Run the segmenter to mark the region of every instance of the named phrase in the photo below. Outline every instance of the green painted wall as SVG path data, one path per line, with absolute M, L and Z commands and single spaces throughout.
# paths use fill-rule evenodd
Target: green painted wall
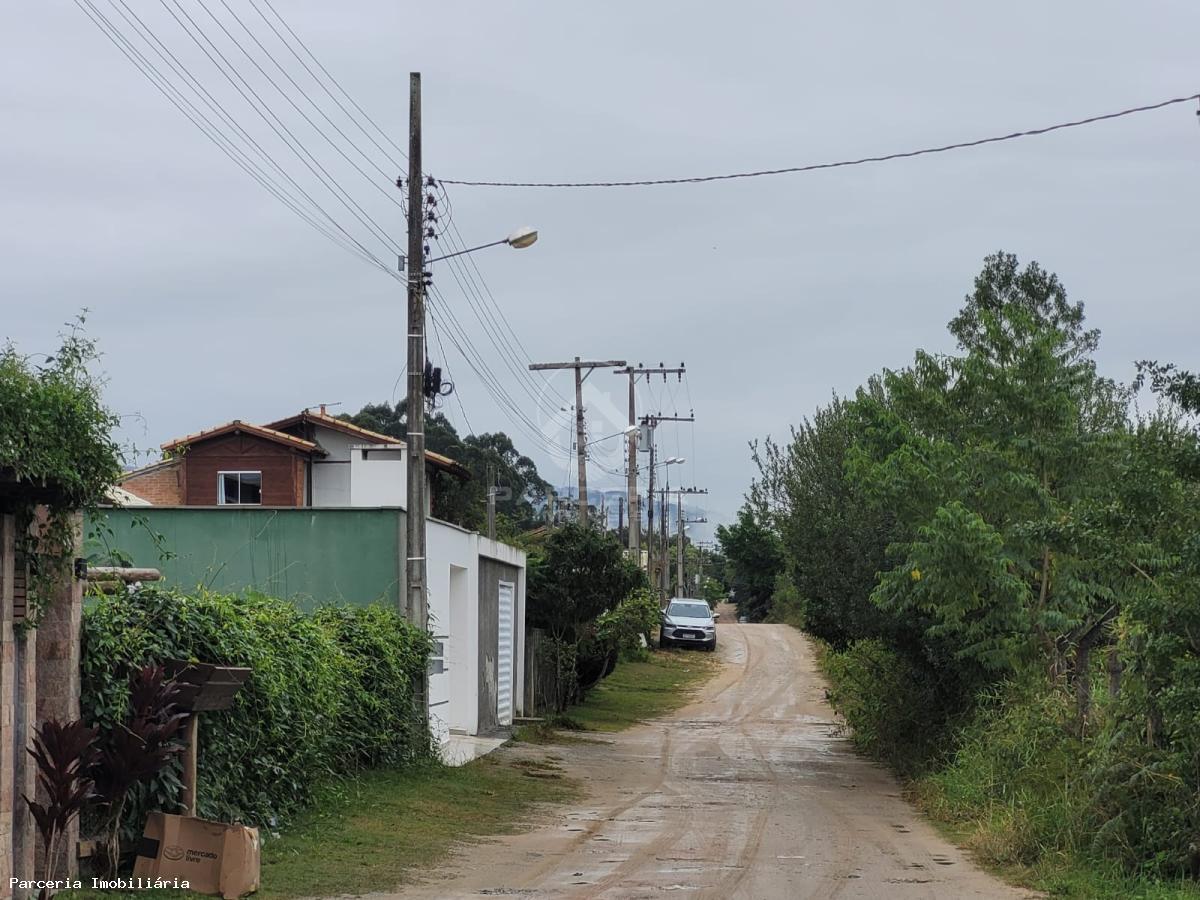
M 89 558 L 106 556 L 106 544 L 129 554 L 135 565 L 160 568 L 166 584 L 187 590 L 202 584 L 216 590 L 234 592 L 249 588 L 293 600 L 306 609 L 329 602 L 365 604 L 381 599 L 398 604 L 403 582 L 404 512 L 398 509 L 298 508 L 234 508 L 224 507 L 108 509 L 86 521 Z M 151 532 L 162 535 L 164 547 L 177 555 L 163 561 Z

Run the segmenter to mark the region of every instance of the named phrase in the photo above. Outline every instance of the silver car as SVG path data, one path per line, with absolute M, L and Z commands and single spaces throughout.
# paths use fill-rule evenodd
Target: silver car
M 716 648 L 716 621 L 720 615 L 712 612 L 705 600 L 679 598 L 672 600 L 663 612 L 660 630 L 660 647 L 688 644 L 699 645 L 710 651 Z

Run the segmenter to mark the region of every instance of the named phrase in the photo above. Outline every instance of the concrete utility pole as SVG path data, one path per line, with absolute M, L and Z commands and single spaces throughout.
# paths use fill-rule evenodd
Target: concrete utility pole
M 682 596 L 681 592 L 683 581 L 683 531 L 686 523 L 683 516 L 682 495 L 691 495 L 708 494 L 707 489 L 689 488 L 684 488 L 672 490 L 668 487 L 660 492 L 662 496 L 662 503 L 665 518 L 667 496 L 671 494 L 679 494 L 678 523 L 677 590 L 676 596 Z M 663 528 L 664 556 L 668 553 L 666 541 L 666 528 Z M 663 591 L 666 592 L 669 581 L 669 575 L 663 579 Z M 664 560 L 664 571 L 669 571 L 669 563 Z
M 409 455 L 407 469 L 406 550 L 406 617 L 423 633 L 428 632 L 428 613 L 426 589 L 426 507 L 424 417 L 425 325 L 425 273 L 422 150 L 421 75 L 410 72 L 410 116 L 408 191 L 407 319 L 407 442 Z M 416 699 L 421 720 L 426 722 L 428 713 L 428 670 L 421 674 Z
M 489 464 L 487 467 L 487 530 L 489 539 L 496 540 L 496 472 L 495 467 Z
M 583 525 L 588 525 L 586 459 L 586 436 L 584 412 L 582 401 L 582 384 L 595 368 L 618 368 L 626 365 L 626 360 L 582 361 L 577 355 L 573 362 L 529 364 L 529 369 L 534 371 L 543 370 L 574 369 L 576 402 L 576 433 L 579 481 L 579 522 Z
M 628 539 L 628 548 L 635 564 L 640 567 L 640 524 L 641 520 L 640 501 L 637 486 L 637 470 L 638 434 L 635 432 L 628 437 L 627 502 L 629 510 L 630 529 Z M 665 383 L 668 374 L 676 374 L 680 381 L 686 370 L 682 362 L 678 368 L 665 368 L 661 363 L 656 367 L 643 367 L 640 363 L 637 367 L 629 366 L 616 372 L 628 376 L 628 425 L 637 425 L 635 384 L 638 375 L 662 374 Z
M 686 526 L 695 523 L 707 523 L 707 517 L 692 519 L 683 518 L 682 493 L 678 496 L 679 504 L 678 514 L 679 518 L 679 530 L 677 572 L 677 597 L 684 596 L 683 592 L 686 581 L 685 571 L 684 534 Z M 699 552 L 699 544 L 694 544 L 697 548 Z M 701 563 L 702 568 L 702 556 Z
M 655 587 L 660 593 L 660 599 L 664 599 L 666 595 L 665 578 L 660 574 L 656 576 L 654 503 L 656 470 L 658 466 L 655 461 L 656 451 L 656 428 L 659 423 L 668 421 L 683 422 L 695 422 L 693 414 L 686 417 L 653 415 L 642 416 L 642 423 L 651 429 L 647 529 L 648 550 L 647 559 L 647 573 Z M 669 545 L 666 535 L 667 517 L 664 510 L 661 516 L 662 536 L 662 569 L 669 569 Z M 668 459 L 667 466 L 672 461 Z
M 651 427 L 651 438 L 649 452 L 649 482 L 647 502 L 647 566 L 646 571 L 649 578 L 653 581 L 655 559 L 654 548 L 654 497 L 656 466 L 655 459 L 656 452 L 653 437 L 653 430 Z M 635 560 L 639 565 L 641 560 Z

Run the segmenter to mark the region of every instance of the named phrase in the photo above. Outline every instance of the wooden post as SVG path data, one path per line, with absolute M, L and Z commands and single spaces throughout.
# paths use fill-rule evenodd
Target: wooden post
M 187 816 L 193 817 L 197 816 L 197 770 L 198 748 L 198 731 L 199 713 L 192 713 L 187 722 L 187 744 L 184 756 L 183 767 L 183 789 L 182 802 Z

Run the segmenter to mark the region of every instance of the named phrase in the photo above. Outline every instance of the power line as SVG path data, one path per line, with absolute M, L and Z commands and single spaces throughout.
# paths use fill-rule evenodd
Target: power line
M 260 166 L 191 101 L 183 93 L 174 83 L 137 48 L 129 38 L 89 0 L 75 0 L 77 6 L 152 85 L 234 163 L 313 228 L 342 248 L 372 265 L 382 265 L 376 256 L 338 223 L 253 140 L 203 88 L 192 87 L 193 91 L 219 116 L 230 122 L 265 161 L 281 174 L 312 207 L 311 214 L 293 194 Z M 189 79 L 198 85 L 191 73 L 172 55 L 174 66 L 149 40 L 139 33 L 151 49 L 187 83 Z M 318 214 L 324 217 L 339 234 L 313 216 Z M 128 16 L 116 9 L 132 25 Z
M 172 0 L 184 17 L 224 63 L 224 68 L 168 4 L 167 0 L 159 0 L 160 3 L 218 70 L 252 108 L 322 184 L 326 186 L 338 201 L 384 244 L 400 252 L 399 246 L 344 189 L 283 122 L 217 46 L 180 4 L 178 0 Z M 251 94 L 258 104 L 250 99 Z M 245 85 L 245 91 L 238 83 Z
M 1087 125 L 1160 109 L 1177 104 L 1200 100 L 1200 94 L 1193 94 L 1135 107 L 1042 127 L 945 145 L 868 157 L 755 171 L 703 176 L 624 181 L 558 182 L 518 182 L 441 179 L 444 183 L 469 186 L 542 188 L 611 188 L 703 183 L 808 172 L 827 169 L 850 167 L 941 153 L 1047 134 L 1053 132 Z

